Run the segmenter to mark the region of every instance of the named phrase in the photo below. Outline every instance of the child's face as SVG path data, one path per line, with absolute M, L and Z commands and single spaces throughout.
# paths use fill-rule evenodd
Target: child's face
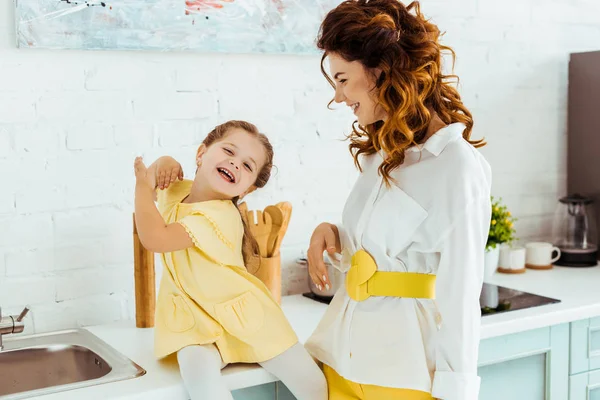
M 214 143 L 208 147 L 201 146 L 198 152 L 197 159 L 199 166 L 198 172 L 215 193 L 229 199 L 247 194 L 253 190 L 259 172 L 266 162 L 266 156 L 264 147 L 258 139 L 241 128 L 231 128 L 223 139 Z

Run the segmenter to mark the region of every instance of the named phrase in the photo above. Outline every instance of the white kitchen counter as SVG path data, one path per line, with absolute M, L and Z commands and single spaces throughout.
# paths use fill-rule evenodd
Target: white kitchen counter
M 523 275 L 510 275 L 496 274 L 489 283 L 559 299 L 558 303 L 482 317 L 482 339 L 505 335 L 592 317 L 600 315 L 600 267 L 579 269 L 557 267 L 548 271 L 537 271 L 529 270 Z M 139 378 L 41 397 L 45 400 L 71 400 L 140 399 L 151 400 L 156 399 L 187 400 L 175 360 L 168 362 L 159 362 L 153 358 L 153 329 L 136 329 L 134 321 L 123 321 L 118 323 L 87 328 L 92 332 L 145 369 L 147 373 Z M 318 323 L 327 306 L 299 295 L 283 297 L 282 308 L 302 342 L 306 341 Z M 275 381 L 275 377 L 256 365 L 233 365 L 225 368 L 223 373 L 231 390 L 258 385 Z
M 495 315 L 487 315 L 482 318 L 481 338 L 485 339 L 588 318 L 600 315 L 600 266 L 589 268 L 579 268 L 557 267 L 547 271 L 527 270 L 526 273 L 513 275 L 496 273 L 489 282 L 494 284 L 561 300 L 561 302 L 522 310 L 517 310 Z

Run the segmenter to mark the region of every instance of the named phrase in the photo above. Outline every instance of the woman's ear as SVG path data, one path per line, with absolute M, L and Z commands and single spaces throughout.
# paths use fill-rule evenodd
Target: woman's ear
M 373 71 L 374 74 L 376 79 L 380 79 L 381 76 L 383 72 L 384 71 L 380 68 L 374 68 Z
M 196 158 L 196 164 L 199 168 L 202 163 L 202 158 L 205 153 L 207 148 L 206 147 L 204 144 L 201 144 L 198 149 L 197 151 Z
M 384 74 L 382 69 L 380 68 L 373 68 L 371 71 L 373 79 L 375 83 L 375 88 L 379 88 L 382 85 L 385 78 L 385 74 Z

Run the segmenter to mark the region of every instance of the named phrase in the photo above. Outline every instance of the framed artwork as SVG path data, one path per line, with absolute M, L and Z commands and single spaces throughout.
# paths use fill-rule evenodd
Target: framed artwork
M 202 52 L 316 54 L 315 41 L 321 21 L 329 10 L 339 4 L 342 0 L 108 0 L 104 1 L 88 0 L 15 0 L 15 10 L 18 48 L 113 50 L 190 51 Z

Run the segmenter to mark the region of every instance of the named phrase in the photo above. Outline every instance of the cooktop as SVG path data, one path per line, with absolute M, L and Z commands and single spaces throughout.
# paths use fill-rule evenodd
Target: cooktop
M 496 285 L 484 283 L 480 297 L 480 304 L 482 316 L 523 309 L 561 302 L 560 300 L 539 295 L 508 288 Z
M 501 313 L 523 309 L 540 306 L 548 304 L 559 303 L 560 300 L 526 292 L 516 290 L 496 285 L 484 283 L 480 297 L 480 304 L 482 316 Z M 319 296 L 311 292 L 302 294 L 303 296 L 329 305 L 332 298 L 328 297 Z

